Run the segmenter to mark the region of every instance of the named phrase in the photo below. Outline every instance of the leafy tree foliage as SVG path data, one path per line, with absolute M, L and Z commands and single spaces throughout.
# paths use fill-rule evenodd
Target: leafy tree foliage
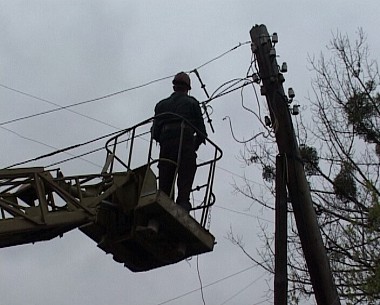
M 363 31 L 359 30 L 357 40 L 352 43 L 347 36 L 339 34 L 333 37 L 330 46 L 331 57 L 328 61 L 323 55 L 319 60 L 311 62 L 316 74 L 314 85 L 315 99 L 312 100 L 315 118 L 314 125 L 318 130 L 314 133 L 315 141 L 321 143 L 320 153 L 323 157 L 324 165 L 319 171 L 319 179 L 310 179 L 313 183 L 313 193 L 315 204 L 323 213 L 320 222 L 326 242 L 326 247 L 330 256 L 335 277 L 342 297 L 352 304 L 376 304 L 380 296 L 379 282 L 380 238 L 379 216 L 376 212 L 379 202 L 380 185 L 379 176 L 379 157 L 376 150 L 380 140 L 380 99 L 377 91 L 380 81 L 377 63 L 370 60 L 369 51 Z M 334 192 L 325 194 L 327 189 Z
M 319 162 L 319 157 L 317 151 L 314 147 L 308 146 L 306 144 L 302 144 L 299 148 L 301 157 L 304 164 L 305 173 L 310 176 L 313 175 L 317 174 L 317 170 Z
M 321 231 L 341 299 L 347 304 L 379 304 L 380 294 L 380 166 L 380 96 L 379 91 L 380 79 L 377 62 L 371 59 L 364 32 L 359 29 L 356 40 L 352 41 L 345 35 L 338 33 L 334 35 L 325 53 L 316 58 L 309 58 L 314 77 L 312 82 L 314 95 L 310 99 L 313 120 L 306 125 L 301 119 L 296 122 L 302 160 L 308 178 L 314 206 L 317 213 Z M 298 303 L 301 297 L 308 297 L 313 293 L 293 219 L 290 217 L 288 248 L 288 263 L 291 303 Z M 258 140 L 250 146 L 246 146 L 245 156 L 255 156 L 254 160 L 263 170 L 263 176 L 273 194 L 275 171 L 273 150 L 275 143 Z M 273 271 L 272 260 L 267 258 L 273 255 L 272 242 L 273 236 L 265 235 L 266 250 L 262 254 L 263 261 L 267 262 L 266 269 Z M 247 191 L 251 186 L 246 184 L 243 188 L 236 186 L 244 194 L 268 207 L 268 202 L 254 195 L 254 191 Z

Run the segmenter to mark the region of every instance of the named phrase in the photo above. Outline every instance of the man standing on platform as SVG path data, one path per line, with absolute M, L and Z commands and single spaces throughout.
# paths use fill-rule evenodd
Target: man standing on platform
M 178 176 L 177 180 L 178 194 L 176 203 L 189 212 L 192 207 L 189 199 L 196 171 L 196 152 L 201 144 L 205 142 L 207 135 L 199 103 L 194 97 L 188 95 L 188 92 L 191 88 L 190 78 L 186 73 L 180 72 L 174 78 L 172 82 L 174 92 L 167 98 L 160 101 L 155 108 L 155 117 L 152 131 L 153 137 L 160 145 L 159 176 L 159 188 L 174 200 L 174 183 L 176 171 L 178 169 Z M 186 121 L 190 122 L 191 126 Z

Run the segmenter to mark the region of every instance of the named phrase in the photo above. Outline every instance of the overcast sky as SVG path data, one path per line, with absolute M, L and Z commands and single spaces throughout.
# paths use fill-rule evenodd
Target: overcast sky
M 304 112 L 309 112 L 307 98 L 312 92 L 310 84 L 312 76 L 307 57 L 320 55 L 336 31 L 346 33 L 354 39 L 358 28 L 362 27 L 368 38 L 371 56 L 377 59 L 380 52 L 380 43 L 378 31 L 380 11 L 379 1 L 216 1 L 207 0 L 177 1 L 146 1 L 0 0 L 0 133 L 2 141 L 1 168 L 133 125 L 151 116 L 156 102 L 171 93 L 171 78 L 105 99 L 64 110 L 10 123 L 6 122 L 55 108 L 93 99 L 173 75 L 180 71 L 190 71 L 240 44 L 244 44 L 221 58 L 198 69 L 210 94 L 228 80 L 245 77 L 251 58 L 249 31 L 254 24 L 266 24 L 269 33 L 277 32 L 280 40 L 276 47 L 279 62 L 286 61 L 288 65 L 285 87 L 293 87 Z M 96 247 L 94 242 L 77 230 L 51 241 L 0 250 L 0 285 L 1 305 L 35 304 L 44 305 L 90 305 L 110 304 L 117 305 L 202 304 L 196 259 L 144 273 L 132 273 Z M 224 150 L 224 159 L 220 162 L 215 183 L 217 202 L 212 211 L 211 230 L 217 241 L 214 252 L 199 256 L 199 269 L 206 305 L 232 304 L 248 305 L 273 304 L 267 293 L 272 284 L 270 276 L 258 267 L 225 238 L 230 227 L 244 239 L 247 249 L 256 259 L 260 259 L 257 253 L 264 246 L 259 242 L 260 227 L 273 232 L 273 216 L 243 197 L 233 194 L 232 183 L 243 183 L 242 175 L 257 182 L 255 188 L 260 191 L 260 173 L 252 167 L 243 168 L 238 158 L 242 146 L 233 140 L 226 117 L 230 115 L 236 136 L 240 139 L 247 139 L 259 131 L 259 124 L 254 117 L 242 109 L 240 91 L 212 102 L 215 133 L 207 126 L 210 138 Z M 63 174 L 99 173 L 106 155 L 98 154 L 73 161 L 60 165 Z M 190 93 L 201 101 L 207 98 L 192 73 L 193 89 Z M 253 109 L 257 106 L 252 89 L 246 89 L 244 102 Z M 45 166 L 69 156 L 29 163 L 23 166 Z M 261 99 L 263 115 L 265 115 L 265 101 Z M 14 90 L 38 97 L 33 98 Z

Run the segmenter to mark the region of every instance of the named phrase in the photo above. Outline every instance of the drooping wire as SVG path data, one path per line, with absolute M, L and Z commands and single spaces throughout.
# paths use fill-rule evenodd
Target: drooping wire
M 91 103 L 110 98 L 114 96 L 145 87 L 164 80 L 174 77 L 174 75 L 170 75 L 149 81 L 145 83 L 132 87 L 118 91 L 95 98 L 79 102 L 64 106 L 60 106 L 56 108 L 38 113 L 17 118 L 2 122 L 0 122 L 0 126 L 3 126 L 12 123 L 31 118 L 59 111 L 64 110 L 81 105 Z M 197 67 L 198 70 L 203 67 L 223 57 L 229 53 L 251 42 L 243 42 L 245 43 L 240 43 L 229 50 L 219 55 Z M 2 87 L 19 93 L 30 97 L 48 102 L 47 100 L 41 99 L 31 94 L 15 89 L 9 87 L 3 84 Z
M 80 156 L 75 156 L 69 153 L 65 150 L 61 150 L 55 147 L 42 142 L 25 136 L 2 126 L 0 126 L 0 128 L 1 128 L 18 136 L 29 141 L 31 141 L 44 146 L 57 150 L 58 151 L 52 155 L 62 152 L 65 152 L 73 157 L 69 158 L 72 159 L 79 158 L 82 160 L 86 162 L 95 166 L 99 167 L 99 165 L 89 160 L 83 158 L 81 157 L 87 154 L 84 154 Z M 9 169 L 9 168 L 39 160 L 48 157 L 52 153 L 48 153 L 50 154 L 28 160 L 20 162 L 18 162 L 14 164 L 4 168 L 5 169 Z
M 237 79 L 230 80 L 224 83 L 214 91 L 213 96 L 220 90 L 227 85 L 230 85 L 221 91 L 221 94 L 226 93 L 228 89 L 232 88 L 239 83 L 245 81 L 244 85 L 239 87 L 240 91 L 241 101 L 241 105 L 243 109 L 253 114 L 267 131 L 267 134 L 260 132 L 253 136 L 247 140 L 238 140 L 235 135 L 233 129 L 231 119 L 228 115 L 222 119 L 224 120 L 228 119 L 231 133 L 235 141 L 239 143 L 244 144 L 253 140 L 258 136 L 263 135 L 264 138 L 267 138 L 272 135 L 272 131 L 262 119 L 261 116 L 261 108 L 259 98 L 256 90 L 255 83 L 259 84 L 261 81 L 258 70 L 256 65 L 257 61 L 253 52 L 251 56 L 250 64 L 247 70 L 246 76 L 245 78 Z M 258 107 L 258 113 L 248 107 L 244 103 L 244 97 L 243 92 L 245 85 L 249 85 L 248 84 L 252 85 L 256 99 Z M 277 124 L 277 120 L 272 125 L 276 132 Z M 251 71 L 252 75 L 249 75 Z
M 114 96 L 130 91 L 142 88 L 163 80 L 168 79 L 173 77 L 175 75 L 171 75 L 150 81 L 137 86 L 132 87 L 112 93 L 95 98 L 72 104 L 64 106 L 60 106 L 60 107 L 45 111 L 31 115 L 26 116 L 10 120 L 3 122 L 0 123 L 0 126 L 31 118 L 54 112 L 71 108 L 77 106 L 95 102 L 98 101 L 113 97 Z
M 248 41 L 241 43 L 239 41 L 238 45 L 235 46 L 229 50 L 219 55 L 212 59 L 197 67 L 195 69 L 199 70 L 201 68 L 223 57 L 229 53 L 237 49 L 242 46 L 249 44 L 251 44 L 251 41 Z
M 272 133 L 271 129 L 266 126 L 265 121 L 264 123 L 261 117 L 261 108 L 259 98 L 257 94 L 257 91 L 255 86 L 255 82 L 251 82 L 254 92 L 255 95 L 258 108 L 258 113 L 244 105 L 244 100 L 243 89 L 244 89 L 243 87 L 240 94 L 241 96 L 241 104 L 243 109 L 249 112 L 254 115 L 261 124 L 267 131 L 267 135 L 264 135 L 265 138 L 268 138 L 271 134 Z
M 216 204 L 215 203 L 215 208 L 220 209 L 233 213 L 244 216 L 254 218 L 261 221 L 268 223 L 274 224 L 274 221 L 269 220 L 258 216 L 243 212 L 227 208 L 220 206 Z
M 116 92 L 93 99 L 69 105 L 65 106 L 59 106 L 59 108 L 51 109 L 51 110 L 15 119 L 0 123 L 0 126 L 12 123 L 18 121 L 61 110 L 67 110 L 72 112 L 108 125 L 112 127 L 118 128 L 107 123 L 101 121 L 76 112 L 68 109 L 72 107 L 96 101 L 111 97 L 125 92 L 144 87 L 159 81 L 174 77 L 173 75 L 169 76 L 150 81 L 141 85 L 130 88 Z M 75 145 L 62 149 L 60 149 L 54 152 L 24 161 L 13 164 L 5 168 L 9 168 L 20 165 L 35 161 L 75 148 L 79 146 L 89 144 L 86 142 L 79 144 Z M 50 101 L 38 97 L 20 90 L 15 89 L 5 85 L 0 85 L 2 87 L 32 98 L 46 102 L 55 105 L 59 105 Z M 238 45 L 196 68 L 197 69 L 201 68 L 214 61 L 224 56 L 234 50 L 248 43 L 249 42 L 239 43 Z M 242 84 L 244 85 L 227 91 L 230 87 L 226 89 L 217 95 L 209 99 L 202 104 L 204 105 L 214 99 L 221 97 L 249 84 Z M 69 158 L 65 160 L 56 162 L 56 163 L 49 165 L 50 166 L 58 164 L 81 157 L 100 150 L 99 148 L 94 150 L 80 155 L 80 156 Z M 5 128 L 2 128 L 17 135 L 25 139 L 39 143 L 45 146 L 51 147 L 50 145 L 28 138 L 10 130 Z M 207 111 L 206 105 L 204 110 Z M 85 161 L 92 162 L 87 160 Z
M 11 165 L 4 168 L 6 169 L 32 162 L 49 157 L 53 156 L 60 153 L 66 152 L 73 149 L 92 143 L 119 133 L 121 131 L 114 131 L 116 132 L 109 133 L 105 135 L 92 139 L 88 141 L 73 145 L 60 149 L 54 151 L 43 155 L 20 162 Z
M 251 70 L 252 74 L 257 73 L 258 70 L 257 69 L 255 70 L 254 71 L 253 66 L 256 62 L 256 59 L 253 52 L 252 51 L 251 57 L 250 64 L 247 70 L 247 71 L 246 75 L 247 79 L 250 73 Z
M 35 99 L 43 101 L 53 105 L 57 105 L 60 107 L 51 110 L 31 115 L 10 120 L 0 123 L 0 127 L 1 126 L 15 122 L 30 118 L 49 113 L 61 110 L 67 110 L 77 114 L 99 122 L 105 124 L 114 128 L 118 128 L 116 127 L 104 122 L 90 117 L 79 113 L 69 109 L 71 107 L 88 103 L 111 97 L 118 94 L 124 93 L 124 92 L 144 87 L 159 81 L 167 79 L 173 77 L 173 75 L 169 76 L 150 81 L 141 85 L 130 88 L 109 94 L 104 96 L 89 100 L 65 106 L 60 106 L 57 104 L 47 100 L 25 92 L 17 89 L 12 88 L 8 86 L 0 84 L 1 87 Z M 222 57 L 241 46 L 247 44 L 248 42 L 240 43 L 236 46 L 220 55 L 205 63 L 196 68 L 197 69 L 201 68 L 214 61 Z M 47 144 L 26 137 L 19 134 L 8 129 L 4 128 L 4 129 L 17 135 L 25 139 L 39 143 L 45 146 L 51 147 Z M 27 163 L 32 161 L 27 160 L 22 162 L 16 163 L 19 165 Z M 230 92 L 223 92 L 225 93 L 213 98 L 214 99 L 219 97 Z M 208 114 L 206 106 L 204 107 L 207 114 Z M 206 102 L 202 104 L 205 106 Z M 209 99 L 207 102 L 211 101 Z M 11 167 L 16 166 L 12 165 Z
M 32 139 L 2 126 L 0 123 L 0 127 L 5 130 L 14 134 L 24 139 L 52 148 L 56 149 L 56 148 L 40 141 Z M 38 157 L 23 161 L 19 162 L 18 162 L 7 167 L 5 168 L 9 168 L 39 160 L 44 158 L 50 156 L 50 153 L 46 155 L 42 155 Z M 63 162 L 59 161 L 53 164 L 49 165 L 50 166 L 60 164 L 77 158 L 81 158 L 81 157 L 95 152 L 101 150 L 99 149 L 95 150 L 79 155 L 76 157 L 69 158 L 62 161 Z M 245 86 L 249 84 L 243 84 L 242 86 L 233 89 L 218 95 L 214 97 L 209 99 L 207 102 L 211 102 L 210 101 L 221 97 Z M 59 150 L 59 152 L 63 152 L 63 150 L 68 150 L 72 149 L 70 145 L 69 147 L 65 148 Z M 212 110 L 212 107 L 209 105 L 206 106 Z M 114 134 L 115 133 L 111 133 L 107 135 L 106 136 Z M 84 160 L 91 163 L 91 161 L 83 159 Z M 114 132 L 116 133 L 121 131 L 123 130 L 121 130 Z M 87 142 L 82 143 L 85 145 L 86 143 Z
M 59 107 L 58 109 L 66 110 L 73 113 L 86 118 L 108 126 L 117 129 L 121 129 L 115 126 L 103 121 L 89 116 L 78 112 L 74 110 L 70 109 L 48 100 L 31 94 L 2 84 L 0 84 L 0 88 L 1 87 L 6 89 L 37 100 Z M 24 119 L 24 118 L 18 118 L 20 119 L 9 120 L 11 121 L 1 123 L 0 126 L 1 126 Z M 29 118 L 29 116 L 25 117 L 25 118 Z
M 78 159 L 87 160 L 82 157 L 101 151 L 106 149 L 103 146 L 78 155 L 74 155 L 70 158 L 68 158 L 46 165 L 45 168 L 50 168 L 54 166 L 59 165 L 72 160 Z M 92 162 L 94 165 L 101 168 L 101 166 L 97 164 Z M 26 163 L 30 162 L 32 161 L 28 161 Z M 25 164 L 24 162 L 23 164 Z
M 254 280 L 244 287 L 227 299 L 222 303 L 219 305 L 223 305 L 230 301 L 243 292 L 254 284 L 259 280 L 264 277 L 265 273 L 263 273 L 263 274 Z
M 43 155 L 30 159 L 24 161 L 18 162 L 7 167 L 5 168 L 10 168 L 28 163 L 42 159 L 63 152 L 88 144 L 92 142 L 97 139 L 99 140 L 115 134 L 123 130 L 119 130 L 114 132 L 113 132 L 92 140 L 60 149 L 54 152 Z M 243 85 L 228 91 L 224 91 L 213 97 L 208 101 L 210 101 L 221 97 L 245 86 L 249 84 L 243 84 Z M 17 134 L 19 136 L 25 139 L 39 143 L 45 146 L 49 146 L 50 147 L 49 145 L 26 137 L 19 134 Z M 72 158 L 67 159 L 62 162 L 58 162 L 54 164 L 54 165 L 62 163 L 71 160 L 76 159 L 76 157 L 72 157 Z M 77 157 L 79 158 L 82 156 L 98 151 L 99 150 L 95 150 L 88 153 L 83 154 Z M 0 123 L 0 127 L 9 131 L 15 134 L 16 134 L 16 133 L 12 131 L 1 126 L 1 124 Z M 207 105 L 208 108 L 211 105 Z
M 269 299 L 265 299 L 261 301 L 251 304 L 252 305 L 260 305 L 266 302 L 267 304 L 271 304 L 273 301 L 272 300 L 268 298 Z
M 233 92 L 242 88 L 251 84 L 250 82 L 247 82 L 240 86 L 227 91 L 223 91 L 223 92 L 216 95 L 205 101 L 203 102 L 207 104 L 214 100 L 222 97 Z
M 197 70 L 192 71 L 195 73 L 198 78 L 198 79 L 208 98 L 208 101 L 202 103 L 202 104 L 204 108 L 209 122 L 213 131 L 214 133 L 214 131 L 211 124 L 211 120 L 207 111 L 207 108 L 206 103 L 211 101 L 213 99 L 220 97 L 225 93 L 228 92 L 232 92 L 229 90 L 238 84 L 243 81 L 249 81 L 246 79 L 241 79 L 239 78 L 230 80 L 224 83 L 220 86 L 212 93 L 211 98 L 205 88 L 205 84 L 203 83 Z M 240 86 L 241 90 L 243 90 L 244 86 Z M 230 85 L 228 86 L 222 90 L 221 89 L 227 85 Z M 220 90 L 222 91 L 218 94 L 215 94 Z M 232 130 L 232 126 L 230 121 L 231 132 Z M 233 133 L 233 137 L 236 139 L 234 135 Z M 243 142 L 237 141 L 241 143 Z
M 233 84 L 228 86 L 227 89 L 222 90 L 221 94 L 222 93 L 231 88 L 237 84 L 244 81 L 245 83 L 243 84 L 252 84 L 255 94 L 257 102 L 259 106 L 259 111 L 261 110 L 260 105 L 258 97 L 255 89 L 254 82 L 255 81 L 250 80 L 249 77 L 248 73 L 251 68 L 252 70 L 253 61 L 251 57 L 251 63 L 249 68 L 248 69 L 247 76 L 246 78 L 236 79 L 231 80 L 227 82 L 226 82 L 216 89 L 216 91 L 212 94 L 216 94 L 216 92 L 228 84 L 233 82 Z M 222 119 L 224 120 L 228 119 L 231 133 L 235 141 L 242 144 L 245 144 L 253 140 L 259 136 L 264 134 L 264 132 L 260 132 L 253 136 L 247 140 L 241 140 L 237 139 L 234 133 L 232 125 L 231 119 L 228 115 Z M 241 92 L 240 91 L 241 98 L 241 102 L 242 108 L 251 113 L 255 115 L 257 119 L 261 122 L 263 126 L 267 129 L 267 128 L 261 119 L 260 112 L 258 115 L 256 112 L 249 108 L 244 105 L 244 97 L 243 92 L 244 86 L 240 86 Z
M 261 107 L 259 99 L 256 88 L 252 82 L 252 85 L 256 99 L 258 108 L 258 117 L 261 118 Z M 261 122 L 262 124 L 262 120 L 260 120 Z
M 224 120 L 228 119 L 230 127 L 230 129 L 232 136 L 236 142 L 243 144 L 245 144 L 253 140 L 259 136 L 264 134 L 264 132 L 260 132 L 253 136 L 247 140 L 241 140 L 237 139 L 235 135 L 234 134 L 231 119 L 229 116 L 227 116 L 222 119 Z
M 256 54 L 254 53 L 252 53 L 251 62 L 250 67 L 249 65 L 248 72 L 251 68 L 252 71 L 256 71 L 257 72 L 253 74 L 255 75 L 255 74 L 259 77 L 259 81 L 261 78 L 258 66 L 257 65 L 257 61 Z M 272 127 L 275 134 L 277 131 L 277 125 L 278 127 L 277 119 L 274 115 L 274 113 L 272 109 L 271 108 L 271 104 L 269 103 L 268 105 L 270 109 L 269 108 L 270 113 L 272 113 L 274 117 L 275 122 L 272 122 Z M 263 125 L 269 132 L 269 136 L 270 134 L 273 138 L 274 137 L 273 133 L 267 128 L 266 124 L 262 122 L 262 120 L 259 121 L 263 124 Z M 257 101 L 258 101 L 258 97 L 257 94 L 256 89 L 253 85 L 255 93 Z M 253 70 L 253 65 L 255 66 L 255 70 Z M 274 95 L 277 93 L 274 93 L 273 97 L 274 98 L 275 97 Z
M 248 271 L 255 267 L 258 267 L 255 265 L 253 265 L 244 269 L 229 275 L 223 278 L 217 280 L 209 284 L 203 286 L 203 290 L 204 289 L 217 284 L 226 280 L 233 277 Z M 197 288 L 178 296 L 165 301 L 157 304 L 155 305 L 161 305 L 166 304 L 171 302 L 182 298 L 193 293 L 198 291 L 200 289 L 198 288 Z
M 232 88 L 235 86 L 245 80 L 247 79 L 243 78 L 235 78 L 230 80 L 229 80 L 220 85 L 211 95 L 210 101 L 211 100 L 217 98 L 220 96 L 221 96 L 226 92 L 231 92 L 228 90 Z M 237 90 L 242 88 L 245 86 L 241 86 L 234 89 L 236 89 Z M 218 91 L 221 91 L 221 92 L 217 94 Z M 223 88 L 224 89 L 222 91 L 221 89 Z M 222 87 L 227 87 L 225 88 Z M 227 86 L 228 85 L 230 86 Z
M 250 64 L 247 70 L 246 77 L 248 79 L 252 78 L 252 82 L 251 82 L 254 92 L 257 104 L 258 109 L 258 113 L 255 112 L 250 109 L 244 105 L 243 95 L 241 91 L 241 95 L 242 107 L 246 110 L 254 114 L 259 121 L 263 126 L 264 128 L 268 130 L 268 135 L 270 135 L 271 131 L 266 125 L 261 118 L 261 107 L 255 84 L 260 84 L 261 80 L 259 75 L 259 71 L 257 65 L 257 60 L 255 56 L 255 53 L 252 52 L 250 63 Z M 250 72 L 252 73 L 250 76 Z
M 203 285 L 202 280 L 200 275 L 199 264 L 199 255 L 197 255 L 196 266 L 197 264 L 197 271 L 198 277 L 200 284 L 200 289 L 202 300 L 204 305 L 206 305 L 206 304 L 204 296 Z
M 53 152 L 29 159 L 24 161 L 18 162 L 4 168 L 11 168 L 17 166 L 26 164 L 35 161 L 52 156 L 56 154 L 64 152 L 93 142 L 99 140 L 103 139 L 109 136 L 111 136 L 123 130 L 119 130 L 99 137 L 92 140 L 66 147 Z M 221 97 L 232 92 L 241 88 L 247 85 L 248 84 L 243 84 L 243 85 L 217 95 L 210 99 L 210 101 Z M 61 163 L 60 161 L 53 164 L 48 165 L 50 166 L 60 164 L 71 160 L 76 159 L 76 157 L 72 157 L 64 160 Z M 28 138 L 21 135 L 18 135 L 25 139 L 39 143 L 39 141 Z M 99 151 L 101 149 L 99 149 L 78 156 L 78 158 L 91 153 Z M 47 146 L 49 146 L 49 145 L 41 142 L 40 144 Z M 13 132 L 15 135 L 16 133 L 12 131 L 7 129 L 8 131 Z M 5 128 L 0 125 L 2 128 L 6 129 L 7 128 Z

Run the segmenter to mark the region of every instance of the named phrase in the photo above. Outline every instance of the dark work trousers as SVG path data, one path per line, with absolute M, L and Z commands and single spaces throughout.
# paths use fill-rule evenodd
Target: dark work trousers
M 178 196 L 176 202 L 179 204 L 189 202 L 189 199 L 196 170 L 196 156 L 194 140 L 192 135 L 190 136 L 184 136 L 182 146 L 181 153 L 179 157 L 177 185 L 178 189 Z M 159 189 L 166 193 L 169 197 L 175 179 L 176 165 L 179 151 L 180 139 L 178 138 L 174 138 L 170 139 L 166 139 L 160 142 L 160 160 L 158 165 L 159 169 Z M 163 160 L 164 159 L 168 159 L 174 162 L 174 163 Z M 174 187 L 173 189 L 172 199 L 174 200 Z

